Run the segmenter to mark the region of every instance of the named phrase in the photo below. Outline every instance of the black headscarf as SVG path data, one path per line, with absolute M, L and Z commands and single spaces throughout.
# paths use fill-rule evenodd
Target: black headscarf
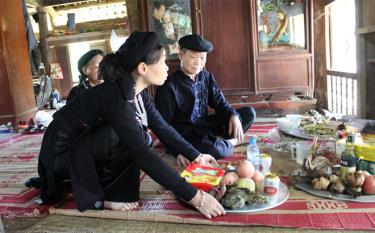
M 129 73 L 145 58 L 147 54 L 156 49 L 160 45 L 160 41 L 157 33 L 153 32 L 144 32 L 134 31 L 122 46 L 121 46 L 116 53 L 121 56 L 123 60 L 121 65 L 124 70 Z
M 89 77 L 83 72 L 82 68 L 86 66 L 95 56 L 100 55 L 104 56 L 104 52 L 101 50 L 97 49 L 93 49 L 82 55 L 78 61 L 78 69 L 80 73 L 79 82 L 80 84 L 84 85 L 85 80 Z
M 144 61 L 151 52 L 156 50 L 161 47 L 160 41 L 157 33 L 153 32 L 144 32 L 134 31 L 125 42 L 121 46 L 116 52 L 108 54 L 104 57 L 99 67 L 99 74 L 101 78 L 107 81 L 112 80 L 112 81 L 126 77 L 130 77 L 132 72 L 140 62 Z

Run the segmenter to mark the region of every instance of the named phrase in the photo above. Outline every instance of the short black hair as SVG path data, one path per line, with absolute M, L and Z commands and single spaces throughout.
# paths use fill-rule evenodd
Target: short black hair
M 165 4 L 160 2 L 161 1 L 155 1 L 153 5 L 154 5 L 154 8 L 159 10 L 161 6 L 165 6 Z

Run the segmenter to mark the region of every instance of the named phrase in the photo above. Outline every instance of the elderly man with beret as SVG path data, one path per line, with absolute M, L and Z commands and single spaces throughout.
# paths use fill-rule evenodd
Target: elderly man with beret
M 196 148 L 203 153 L 209 153 L 217 159 L 223 158 L 232 154 L 234 146 L 247 142 L 243 135 L 250 127 L 254 121 L 256 115 L 254 109 L 250 107 L 246 107 L 235 110 L 225 100 L 223 94 L 216 83 L 213 74 L 204 69 L 206 61 L 207 54 L 213 50 L 212 43 L 200 36 L 195 34 L 183 36 L 179 41 L 180 51 L 179 49 L 180 68 L 176 72 L 169 76 L 164 85 L 158 88 L 155 97 L 155 103 L 157 108 L 165 120 L 170 124 L 187 140 Z M 170 148 L 167 148 L 167 152 L 176 156 L 180 164 L 185 165 L 189 162 L 186 158 L 178 154 Z M 208 114 L 208 106 L 215 110 L 215 114 Z

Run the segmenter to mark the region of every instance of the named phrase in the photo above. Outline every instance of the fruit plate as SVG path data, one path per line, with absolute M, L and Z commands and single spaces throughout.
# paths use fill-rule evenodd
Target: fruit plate
M 274 208 L 284 203 L 289 197 L 288 187 L 282 182 L 280 182 L 280 188 L 277 195 L 269 200 L 269 202 L 265 203 L 246 204 L 245 206 L 239 209 L 227 209 L 226 207 L 226 212 L 229 213 L 247 213 L 261 211 Z
M 296 137 L 303 139 L 312 140 L 314 139 L 314 137 L 313 135 L 309 135 L 304 132 L 300 129 L 295 129 L 290 131 L 279 128 L 279 130 L 285 134 Z M 315 135 L 317 136 L 319 141 L 336 141 L 337 139 L 328 136 L 320 135 Z
M 364 195 L 354 198 L 353 196 L 344 194 L 332 194 L 331 192 L 322 190 L 317 190 L 312 187 L 309 183 L 304 182 L 300 182 L 295 185 L 295 187 L 300 189 L 313 195 L 335 200 L 346 201 L 356 202 L 369 203 L 375 203 L 375 195 Z

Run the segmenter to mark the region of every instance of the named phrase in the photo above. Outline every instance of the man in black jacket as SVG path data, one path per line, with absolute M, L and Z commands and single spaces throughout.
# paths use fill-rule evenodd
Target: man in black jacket
M 179 41 L 180 49 L 179 53 L 180 65 L 180 69 L 168 77 L 164 85 L 158 88 L 156 93 L 155 100 L 156 106 L 159 111 L 165 120 L 175 128 L 180 134 L 200 151 L 213 155 L 217 159 L 233 154 L 233 147 L 247 141 L 244 137 L 244 133 L 250 128 L 255 119 L 255 112 L 253 108 L 247 107 L 235 110 L 225 101 L 223 94 L 216 83 L 212 74 L 204 69 L 207 53 L 213 50 L 212 43 L 198 35 L 194 34 L 182 37 Z M 169 152 L 177 156 L 179 161 L 184 164 L 187 160 L 182 156 L 177 154 L 172 148 L 168 148 Z M 215 109 L 215 114 L 208 115 L 208 107 Z

